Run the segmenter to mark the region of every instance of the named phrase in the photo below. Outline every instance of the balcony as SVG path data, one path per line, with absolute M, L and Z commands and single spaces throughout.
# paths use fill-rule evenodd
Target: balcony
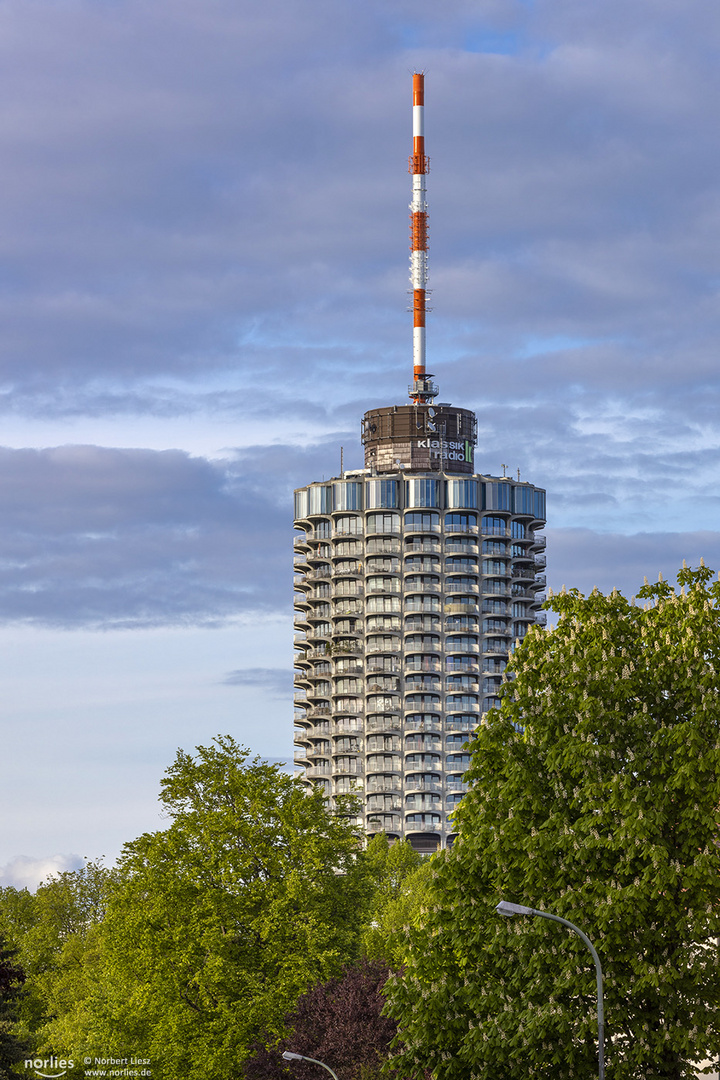
M 446 780 L 446 789 L 447 793 L 460 793 L 465 794 L 468 790 L 468 784 L 460 781 L 456 781 L 449 776 Z
M 442 792 L 442 782 L 438 779 L 425 779 L 422 775 L 414 776 L 411 774 L 405 776 L 405 792 L 423 791 Z
M 414 612 L 439 613 L 439 605 L 433 603 L 435 597 L 415 596 L 410 596 L 405 603 L 405 612 Z
M 337 757 L 333 762 L 332 770 L 334 775 L 347 775 L 360 776 L 364 774 L 362 762 L 358 760 L 343 760 Z
M 467 713 L 481 712 L 479 702 L 469 702 L 467 701 L 456 703 L 446 697 L 446 710 Z
M 425 540 L 417 542 L 417 538 L 410 538 L 406 544 L 406 553 L 421 553 L 425 552 L 430 553 L 440 553 L 441 549 L 439 540 Z
M 482 537 L 498 536 L 503 537 L 510 537 L 511 531 L 509 527 L 504 527 L 492 526 L 481 524 L 480 528 Z
M 368 732 L 398 732 L 402 730 L 402 722 L 399 716 L 395 715 L 391 715 L 386 718 L 379 719 L 376 717 L 369 717 L 365 729 Z
M 532 540 L 533 547 L 534 547 L 541 551 L 546 549 L 546 536 L 535 536 Z
M 542 626 L 546 626 L 547 622 L 547 614 L 544 610 L 536 613 L 535 617 L 535 621 L 537 625 Z
M 344 718 L 333 721 L 333 734 L 356 734 L 363 732 L 363 725 L 362 721 L 348 718 Z
M 476 728 L 477 724 L 472 720 L 456 720 L 451 717 L 445 720 L 445 730 L 449 732 L 467 732 L 469 734 Z
M 306 719 L 311 720 L 315 718 L 320 718 L 329 717 L 331 714 L 331 710 L 330 706 L 310 705 L 306 714 Z
M 307 581 L 312 581 L 322 579 L 329 579 L 331 575 L 330 567 L 325 567 L 317 568 L 308 572 L 305 576 L 306 576 Z
M 483 595 L 490 596 L 510 597 L 512 595 L 510 586 L 503 582 L 495 582 L 491 580 L 486 580 L 482 582 L 481 590 Z
M 546 568 L 546 555 L 536 555 L 534 561 L 536 569 L 542 570 Z
M 457 658 L 446 658 L 446 673 L 472 674 L 475 675 L 479 674 L 479 661 L 462 662 Z M 475 652 L 479 647 L 475 645 Z
M 339 528 L 336 527 L 332 529 L 332 539 L 342 537 L 357 538 L 361 539 L 363 535 L 363 530 Z
M 310 779 L 322 777 L 329 777 L 333 774 L 330 765 L 323 765 L 321 766 L 312 766 L 306 769 L 305 772 L 306 777 Z
M 446 601 L 444 609 L 446 614 L 478 614 L 479 611 L 479 607 L 478 603 L 474 601 L 470 603 L 462 603 L 455 601 L 447 602 Z
M 541 588 L 545 588 L 547 583 L 545 574 L 535 575 L 535 580 L 534 582 L 535 586 Z
M 469 535 L 478 535 L 479 530 L 477 525 L 463 525 L 445 524 L 445 530 L 446 534 L 459 533 Z
M 387 832 L 399 832 L 401 827 L 399 815 L 381 814 L 377 812 L 370 812 L 366 818 L 366 829 L 368 833 Z
M 366 669 L 368 673 L 374 672 L 391 674 L 400 672 L 401 669 L 399 661 L 392 659 L 389 663 L 383 659 L 379 658 L 371 658 L 367 660 Z M 394 651 L 399 651 L 399 643 L 391 650 Z M 381 651 L 390 651 L 390 649 L 385 649 Z
M 433 823 L 417 824 L 408 822 L 406 818 L 404 829 L 405 833 L 442 833 L 443 827 L 441 823 Z
M 437 534 L 441 534 L 441 528 L 440 524 L 434 524 L 428 523 L 415 525 L 405 521 L 405 533 Z
M 369 777 L 366 782 L 366 793 L 395 792 L 400 792 L 402 788 L 401 782 L 399 776 L 386 776 L 378 775 Z
M 432 732 L 442 732 L 443 728 L 441 720 L 427 719 L 422 719 L 412 720 L 409 716 L 405 718 L 405 728 L 406 734 L 417 732 L 421 733 Z
M 439 673 L 443 670 L 439 659 L 427 657 L 410 657 L 406 664 L 406 672 L 418 672 Z

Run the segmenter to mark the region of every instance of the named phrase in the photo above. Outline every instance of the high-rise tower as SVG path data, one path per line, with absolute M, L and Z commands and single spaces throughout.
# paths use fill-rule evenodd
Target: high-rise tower
M 427 222 L 423 74 L 413 75 L 413 128 L 410 274 L 413 294 L 413 380 L 409 387 L 410 403 L 370 409 L 361 421 L 366 467 L 295 491 L 295 683 L 296 763 L 305 781 L 322 786 L 328 798 L 355 790 L 362 800 L 365 830 L 409 839 L 418 850 L 429 851 L 453 839 L 452 812 L 466 789 L 462 777 L 470 759 L 465 745 L 485 712 L 499 702 L 498 691 L 512 646 L 534 622 L 543 622 L 544 557 L 545 492 L 529 483 L 475 472 L 476 418 L 470 410 L 434 402 L 439 390 L 426 370 Z

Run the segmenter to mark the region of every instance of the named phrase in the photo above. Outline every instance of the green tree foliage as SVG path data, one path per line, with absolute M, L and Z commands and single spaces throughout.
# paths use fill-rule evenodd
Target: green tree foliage
M 618 1080 L 692 1077 L 694 1061 L 718 1060 L 720 1043 L 720 862 L 718 852 L 720 789 L 720 586 L 703 567 L 679 573 L 680 595 L 663 581 L 638 593 L 647 603 L 640 607 L 618 595 L 563 593 L 549 605 L 560 616 L 554 630 L 533 629 L 516 652 L 501 704 L 474 738 L 469 792 L 457 812 L 459 836 L 452 850 L 433 860 L 432 897 L 425 926 L 414 933 L 405 973 L 391 984 L 390 1005 L 405 1044 L 395 1063 L 407 1076 L 428 1068 L 440 1080 L 524 1080 L 528 1077 L 579 1080 L 597 1075 L 595 985 L 592 961 L 584 945 L 562 926 L 540 919 L 499 917 L 493 912 L 500 898 L 551 911 L 579 925 L 596 944 L 604 967 L 608 1074 Z
M 2 936 L 0 936 L 0 1080 L 9 1080 L 11 1066 L 22 1060 L 28 1051 L 27 1047 L 17 1035 L 17 1020 L 18 1006 L 25 980 L 25 973 L 16 961 L 16 950 L 9 949 L 4 946 Z
M 383 961 L 390 967 L 397 968 L 402 965 L 410 926 L 421 925 L 430 873 L 430 862 L 417 853 L 408 842 L 389 843 L 386 834 L 378 834 L 369 843 L 365 853 L 366 863 L 372 885 L 371 900 L 365 917 L 362 935 L 363 952 L 370 959 Z
M 75 996 L 61 978 L 55 982 L 56 1019 L 45 1027 L 45 1048 L 82 1060 L 83 1056 L 151 1057 L 153 1078 L 234 1077 L 252 1039 L 261 1031 L 280 1036 L 285 1015 L 311 983 L 331 977 L 359 954 L 358 910 L 365 903 L 366 889 L 358 839 L 350 817 L 330 814 L 319 792 L 309 795 L 277 766 L 254 760 L 229 737 L 219 737 L 211 747 L 198 747 L 196 757 L 179 751 L 162 784 L 162 802 L 172 822 L 166 830 L 142 836 L 124 848 L 104 921 L 83 945 L 82 984 L 75 979 Z
M 57 995 L 74 998 L 81 992 L 75 983 L 83 978 L 84 956 L 87 939 L 103 918 L 105 904 L 114 874 L 97 862 L 88 862 L 83 868 L 55 875 L 39 886 L 35 894 L 9 887 L 0 890 L 0 931 L 16 949 L 19 962 L 27 979 L 24 992 L 17 1006 L 16 1032 L 21 1039 L 35 1044 L 44 1026 L 57 1012 Z

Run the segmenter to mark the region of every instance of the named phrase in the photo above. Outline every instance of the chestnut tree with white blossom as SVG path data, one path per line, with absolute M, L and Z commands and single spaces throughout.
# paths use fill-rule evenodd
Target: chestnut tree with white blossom
M 490 712 L 474 738 L 469 791 L 455 814 L 459 836 L 452 849 L 435 857 L 424 924 L 407 928 L 403 971 L 390 980 L 388 1010 L 401 1028 L 393 1065 L 403 1077 L 430 1074 L 438 1080 L 589 1080 L 598 1074 L 595 971 L 584 943 L 557 923 L 522 916 L 504 920 L 494 912 L 499 899 L 553 912 L 580 926 L 595 944 L 604 968 L 607 1071 L 614 1080 L 683 1080 L 694 1076 L 698 1062 L 720 1059 L 720 738 L 720 585 L 703 565 L 678 572 L 678 589 L 663 581 L 640 588 L 637 603 L 618 594 L 562 592 L 547 603 L 558 619 L 553 629 L 533 628 L 514 654 L 498 710 Z

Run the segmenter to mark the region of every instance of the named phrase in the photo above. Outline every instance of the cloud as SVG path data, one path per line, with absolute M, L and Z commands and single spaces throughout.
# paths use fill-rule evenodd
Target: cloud
M 222 681 L 225 685 L 245 687 L 264 691 L 277 698 L 287 698 L 292 691 L 293 673 L 291 669 L 268 668 L 245 668 L 228 672 Z
M 56 854 L 42 858 L 34 858 L 26 856 L 18 856 L 0 868 L 0 887 L 10 887 L 18 889 L 27 889 L 32 892 L 42 883 L 51 878 L 66 872 L 81 868 L 85 864 L 85 860 L 76 854 Z
M 699 567 L 701 557 L 710 568 L 720 572 L 720 532 L 702 531 L 687 533 L 640 533 L 629 535 L 613 533 L 602 534 L 583 529 L 551 529 L 547 529 L 548 543 L 548 582 L 556 592 L 564 585 L 587 594 L 597 587 L 606 594 L 617 588 L 627 597 L 636 595 L 646 576 L 651 583 L 657 581 L 660 573 L 674 585 L 677 573 L 685 559 L 690 567 Z

